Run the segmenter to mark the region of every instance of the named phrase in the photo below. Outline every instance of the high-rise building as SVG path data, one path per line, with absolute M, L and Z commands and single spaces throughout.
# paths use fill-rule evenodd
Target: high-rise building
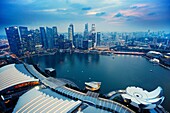
M 7 37 L 10 47 L 11 52 L 12 52 L 17 55 L 20 56 L 21 54 L 21 45 L 18 29 L 18 27 L 8 27 L 10 28 L 5 28 L 6 33 Z
M 79 49 L 83 48 L 83 36 L 80 34 L 76 34 L 75 37 L 75 48 L 79 48 Z
M 58 43 L 57 47 L 60 49 L 63 49 L 64 47 L 64 34 L 60 34 L 58 38 Z
M 73 24 L 70 24 L 68 28 L 68 37 L 72 44 L 73 47 L 75 45 L 74 34 L 74 28 Z
M 48 49 L 53 49 L 54 47 L 54 43 L 53 32 L 52 28 L 46 27 L 46 34 L 48 45 Z
M 89 39 L 90 40 L 92 40 L 92 47 L 95 47 L 96 45 L 96 32 L 95 34 L 94 32 L 90 34 Z
M 85 40 L 88 40 L 88 33 L 89 35 L 88 30 L 88 23 L 85 24 L 84 36 Z
M 31 31 L 29 31 L 28 36 L 28 45 L 27 49 L 30 53 L 31 52 L 35 51 L 35 44 L 34 33 Z
M 71 42 L 73 40 L 72 29 L 70 26 L 68 29 L 68 37 Z
M 92 24 L 91 31 L 89 37 L 90 40 L 92 40 L 92 47 L 95 47 L 96 45 L 96 37 L 95 28 L 95 24 Z
M 55 26 L 52 28 L 53 32 L 53 36 L 54 42 L 54 46 L 57 47 L 58 36 L 57 27 Z
M 74 37 L 74 28 L 73 24 L 70 24 L 69 27 L 71 27 L 72 31 L 72 37 Z
M 83 43 L 83 49 L 88 50 L 86 49 L 92 48 L 92 40 L 84 40 Z
M 92 24 L 92 28 L 91 31 L 92 33 L 95 32 L 95 24 Z
M 30 50 L 28 49 L 29 47 L 29 42 L 28 33 L 28 29 L 29 28 L 20 26 L 19 28 L 21 40 L 22 50 L 23 54 L 24 53 L 28 51 Z
M 101 32 L 97 32 L 97 42 L 96 46 L 100 46 L 101 36 Z
M 42 40 L 42 44 L 43 48 L 47 49 L 48 47 L 47 38 L 46 37 L 45 28 L 44 27 L 40 27 L 40 35 Z
M 33 30 L 29 30 L 32 31 L 34 40 L 35 42 L 35 46 L 41 46 L 42 45 L 42 41 L 40 35 L 40 31 L 37 29 Z

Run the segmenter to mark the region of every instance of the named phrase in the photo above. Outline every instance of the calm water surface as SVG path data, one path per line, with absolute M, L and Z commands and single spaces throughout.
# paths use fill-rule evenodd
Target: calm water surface
M 141 87 L 149 91 L 154 90 L 157 86 L 161 86 L 164 90 L 165 100 L 163 104 L 166 109 L 166 110 L 170 111 L 169 103 L 170 101 L 170 71 L 161 67 L 157 65 L 154 65 L 144 58 L 139 56 L 125 56 L 127 55 L 116 56 L 115 55 L 114 60 L 112 56 L 91 55 L 87 54 L 59 54 L 58 52 L 58 54 L 46 56 L 36 56 L 32 58 L 28 58 L 24 60 L 29 63 L 33 62 L 37 64 L 39 64 L 42 69 L 49 67 L 55 68 L 57 72 L 56 78 L 65 78 L 70 80 L 76 83 L 79 87 L 83 89 L 84 87 L 84 82 L 89 81 L 100 81 L 102 82 L 101 89 L 101 93 L 105 94 L 111 92 L 109 91 L 124 89 L 129 86 L 136 86 Z

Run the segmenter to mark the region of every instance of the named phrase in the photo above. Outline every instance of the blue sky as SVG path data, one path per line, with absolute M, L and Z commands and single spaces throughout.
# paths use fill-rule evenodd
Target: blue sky
M 17 25 L 27 26 L 30 28 L 39 28 L 39 26 L 47 26 L 51 27 L 53 26 L 57 26 L 59 32 L 67 32 L 68 24 L 73 23 L 75 27 L 75 31 L 79 32 L 84 30 L 84 24 L 89 22 L 89 30 L 92 23 L 96 24 L 96 30 L 99 31 L 147 31 L 149 28 L 151 31 L 164 30 L 170 32 L 170 0 L 0 0 L 0 34 L 5 34 L 4 27 L 7 27 Z

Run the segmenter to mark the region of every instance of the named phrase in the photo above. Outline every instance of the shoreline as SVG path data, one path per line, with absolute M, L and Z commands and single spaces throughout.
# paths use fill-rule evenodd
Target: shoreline
M 170 67 L 164 65 L 160 63 L 158 63 L 158 65 L 168 70 L 170 70 Z M 152 59 L 146 56 L 142 56 L 148 60 Z
M 131 55 L 138 56 L 142 56 L 148 60 L 152 59 L 150 58 L 143 54 L 145 53 L 141 52 L 123 52 L 119 51 L 117 52 L 111 51 L 112 54 L 111 55 L 107 55 L 107 53 L 105 56 L 120 55 Z M 20 60 L 31 57 L 38 56 L 53 55 L 55 55 L 57 52 L 62 53 L 69 53 L 71 52 L 62 52 L 57 51 L 53 52 L 40 54 L 32 54 L 28 56 L 25 56 L 19 57 L 19 61 Z M 158 63 L 159 65 L 160 66 L 166 69 L 170 70 L 170 67 L 160 63 Z M 75 53 L 77 53 L 83 54 L 81 53 L 86 54 L 95 54 L 93 53 L 88 52 L 88 53 L 80 51 L 78 52 L 77 51 L 75 52 L 75 51 L 70 54 Z M 96 54 L 100 55 L 104 55 L 99 53 L 101 52 L 96 53 Z M 134 54 L 131 54 L 132 53 Z

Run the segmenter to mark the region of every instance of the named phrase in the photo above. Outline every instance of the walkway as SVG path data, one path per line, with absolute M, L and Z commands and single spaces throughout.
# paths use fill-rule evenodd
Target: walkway
M 94 97 L 87 95 L 90 93 L 88 92 L 87 94 L 73 90 L 74 89 L 67 88 L 64 86 L 65 87 L 61 87 L 54 89 L 57 91 L 63 94 L 64 95 L 65 95 L 72 98 L 73 99 L 77 99 L 82 101 L 85 102 L 89 103 L 95 106 L 96 107 L 109 110 L 110 111 L 115 111 L 123 113 L 135 113 L 135 112 L 123 105 L 114 101 L 102 98 L 96 98 L 96 96 Z

